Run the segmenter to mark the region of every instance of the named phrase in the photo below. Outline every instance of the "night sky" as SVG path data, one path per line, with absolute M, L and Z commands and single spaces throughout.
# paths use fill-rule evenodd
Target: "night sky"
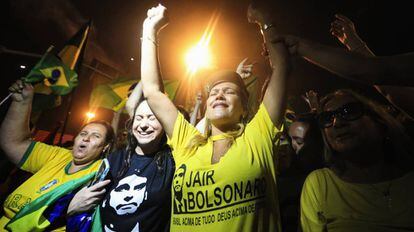
M 89 63 L 96 59 L 119 70 L 119 76 L 138 76 L 141 26 L 148 8 L 156 5 L 159 1 L 105 0 L 91 0 L 87 1 L 77 0 L 6 0 L 1 2 L 0 15 L 1 30 L 0 45 L 9 49 L 41 54 L 52 44 L 59 48 L 90 18 L 94 23 L 84 61 Z M 183 77 L 185 72 L 184 53 L 200 39 L 211 16 L 215 11 L 221 15 L 210 45 L 218 68 L 234 69 L 245 56 L 257 62 L 257 73 L 262 79 L 268 75 L 267 63 L 261 55 L 261 36 L 256 25 L 247 23 L 246 10 L 250 1 L 213 0 L 209 1 L 172 0 L 160 2 L 168 8 L 170 23 L 160 36 L 160 59 L 165 79 L 178 79 Z M 293 34 L 334 46 L 341 46 L 329 33 L 329 26 L 335 13 L 342 13 L 353 20 L 360 35 L 376 55 L 390 55 L 413 51 L 414 47 L 411 36 L 414 22 L 412 18 L 413 14 L 409 1 L 341 1 L 292 0 L 288 1 L 270 1 L 274 12 L 274 21 L 281 33 Z M 318 90 L 322 95 L 337 88 L 358 86 L 369 91 L 369 87 L 343 80 L 300 59 L 294 59 L 294 71 L 290 81 L 289 96 L 293 99 L 310 89 Z M 80 85 L 74 93 L 74 103 L 68 129 L 68 133 L 76 133 L 88 108 L 88 100 L 91 89 L 97 82 L 90 78 L 90 70 L 83 69 L 80 74 Z M 18 67 L 22 64 L 32 67 L 38 59 L 1 53 L 1 99 L 7 95 L 7 88 L 18 78 L 26 75 L 30 69 L 22 70 Z M 62 120 L 67 105 L 63 104 L 60 108 L 44 112 L 39 124 L 39 128 L 48 130 L 52 128 L 57 121 Z M 291 100 L 292 104 L 300 111 L 305 109 L 299 101 Z M 110 120 L 110 113 L 102 111 L 98 117 Z M 0 110 L 2 119 L 6 109 L 4 105 Z

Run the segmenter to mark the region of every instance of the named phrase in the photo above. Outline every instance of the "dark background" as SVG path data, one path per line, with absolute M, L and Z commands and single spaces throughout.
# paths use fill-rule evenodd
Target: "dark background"
M 77 0 L 3 0 L 0 9 L 0 24 L 1 28 L 0 45 L 10 49 L 41 54 L 52 44 L 59 48 L 88 20 L 92 18 L 93 26 L 84 61 L 90 65 L 97 61 L 105 65 L 100 68 L 114 76 L 138 76 L 139 72 L 140 35 L 141 27 L 148 8 L 156 5 L 158 1 L 121 0 L 91 0 L 87 1 Z M 160 59 L 164 76 L 168 79 L 182 79 L 185 73 L 184 55 L 188 48 L 195 44 L 201 37 L 214 11 L 219 12 L 220 18 L 210 45 L 218 68 L 229 68 L 234 69 L 245 56 L 258 62 L 256 69 L 259 76 L 263 78 L 267 75 L 267 62 L 260 56 L 262 39 L 257 26 L 247 22 L 246 11 L 249 1 L 211 0 L 207 1 L 171 0 L 162 2 L 169 10 L 170 24 L 160 36 Z M 413 51 L 412 35 L 411 31 L 414 27 L 413 12 L 410 1 L 378 1 L 298 0 L 282 1 L 269 1 L 273 9 L 274 22 L 282 33 L 294 34 L 334 46 L 341 46 L 329 32 L 329 27 L 335 13 L 342 13 L 353 20 L 360 36 L 377 55 L 390 55 Z M 290 103 L 298 112 L 306 109 L 298 96 L 311 88 L 323 94 L 338 88 L 347 87 L 359 87 L 370 92 L 370 87 L 356 84 L 339 78 L 300 59 L 295 59 L 294 70 L 289 88 Z M 90 90 L 98 83 L 109 81 L 104 78 L 92 74 L 92 71 L 84 68 L 80 73 L 80 84 L 74 93 L 74 102 L 67 132 L 74 134 L 82 123 L 88 107 Z M 4 97 L 8 94 L 7 89 L 16 79 L 25 76 L 38 59 L 0 52 L 1 70 L 0 98 Z M 39 129 L 50 130 L 57 121 L 63 120 L 67 106 L 65 97 L 61 107 L 44 112 L 38 124 Z M 110 120 L 112 116 L 109 111 L 99 111 L 98 118 Z M 0 109 L 0 119 L 3 119 L 7 104 Z M 22 64 L 29 66 L 25 71 L 18 67 Z M 134 61 L 129 60 L 134 56 Z

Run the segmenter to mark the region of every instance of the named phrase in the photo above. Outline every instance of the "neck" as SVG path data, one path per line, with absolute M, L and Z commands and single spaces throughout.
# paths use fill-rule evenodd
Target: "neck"
M 237 129 L 237 123 L 235 126 L 234 124 L 230 125 L 216 125 L 212 124 L 212 129 L 211 134 L 212 136 L 219 135 L 225 133 L 227 133 L 233 131 Z
M 149 144 L 147 145 L 140 145 L 136 146 L 135 150 L 136 154 L 141 155 L 150 154 L 155 153 L 158 149 L 159 151 L 159 145 L 155 146 L 153 144 Z
M 74 173 L 93 163 L 95 161 L 91 161 L 87 163 L 83 164 L 76 164 L 75 161 L 72 160 L 71 164 L 68 171 L 70 175 L 71 174 Z
M 377 183 L 390 180 L 394 177 L 395 169 L 393 165 L 386 162 L 385 159 L 385 154 L 382 146 L 364 146 L 365 149 L 361 149 L 348 152 L 341 154 L 337 154 L 344 158 L 345 170 L 340 176 L 344 180 L 355 183 L 370 184 Z

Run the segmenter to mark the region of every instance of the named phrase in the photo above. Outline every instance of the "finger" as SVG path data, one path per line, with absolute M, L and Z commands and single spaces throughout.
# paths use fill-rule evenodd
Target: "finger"
M 243 65 L 247 62 L 248 58 L 249 57 L 244 58 L 239 64 L 239 65 Z
M 339 19 L 335 19 L 331 24 L 342 25 L 347 25 L 348 23 L 344 21 Z
M 347 24 L 343 22 L 332 22 L 331 24 L 331 28 L 343 29 L 346 25 L 347 27 Z
M 331 26 L 331 28 L 333 28 L 339 30 L 343 30 L 344 29 L 344 25 L 340 24 L 333 23 Z
M 25 83 L 25 89 L 28 90 L 33 90 L 34 89 L 33 85 L 29 83 Z
M 244 65 L 244 68 L 253 68 L 254 67 L 254 63 L 250 64 Z
M 350 24 L 353 23 L 349 18 L 344 15 L 340 14 L 336 14 L 335 16 L 336 18 L 341 20 L 345 22 Z
M 90 191 L 95 191 L 99 190 L 109 184 L 111 182 L 108 178 L 108 180 L 106 180 L 99 182 L 95 184 L 90 187 L 89 188 Z
M 343 35 L 343 33 L 335 30 L 331 30 L 331 34 L 336 37 L 342 37 Z
M 98 191 L 91 192 L 89 195 L 89 198 L 102 198 L 100 197 L 106 193 L 106 189 L 104 189 L 106 188 L 102 189 Z

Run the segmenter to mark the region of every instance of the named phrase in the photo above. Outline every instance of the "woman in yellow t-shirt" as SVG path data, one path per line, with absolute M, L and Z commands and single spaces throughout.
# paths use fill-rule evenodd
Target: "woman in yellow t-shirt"
M 319 124 L 323 131 L 325 137 L 326 159 L 330 167 L 314 171 L 308 176 L 302 191 L 301 202 L 301 224 L 303 231 L 333 231 L 337 232 L 342 231 L 373 231 L 377 232 L 386 231 L 414 231 L 414 223 L 412 219 L 414 214 L 414 182 L 412 141 L 404 134 L 402 126 L 378 104 L 364 97 L 349 90 L 340 90 L 326 96 L 321 102 L 321 107 L 323 111 L 319 116 Z
M 230 71 L 218 71 L 212 74 L 208 81 L 206 109 L 207 128 L 203 134 L 187 122 L 167 96 L 163 93 L 157 55 L 157 32 L 166 25 L 166 8 L 160 5 L 149 10 L 148 15 L 143 24 L 141 64 L 141 75 L 144 94 L 151 108 L 165 129 L 176 163 L 176 170 L 173 181 L 171 231 L 276 231 L 280 230 L 276 190 L 273 144 L 279 133 L 284 111 L 286 80 L 288 73 L 288 53 L 286 47 L 279 43 L 266 43 L 273 71 L 260 108 L 252 120 L 246 124 L 248 94 L 241 78 L 237 73 Z M 263 31 L 265 38 L 274 31 L 274 27 L 267 25 Z
M 59 207 L 52 207 L 58 200 L 68 195 L 91 179 L 100 166 L 102 157 L 110 152 L 114 139 L 114 133 L 110 124 L 104 121 L 94 121 L 84 125 L 74 139 L 73 149 L 69 150 L 61 147 L 49 145 L 39 142 L 32 141 L 30 137 L 29 122 L 31 107 L 34 94 L 34 90 L 32 86 L 19 80 L 10 87 L 13 99 L 0 129 L 0 145 L 11 162 L 15 164 L 21 169 L 34 174 L 9 195 L 3 205 L 4 215 L 0 220 L 0 232 L 6 228 L 13 231 L 41 231 L 46 229 L 50 230 L 58 228 L 64 229 L 65 223 L 66 207 L 60 207 L 62 210 L 53 211 Z M 89 189 L 96 191 L 97 195 L 101 195 L 105 192 L 100 192 L 105 185 L 110 182 L 105 181 Z M 61 204 L 69 204 L 68 200 Z

